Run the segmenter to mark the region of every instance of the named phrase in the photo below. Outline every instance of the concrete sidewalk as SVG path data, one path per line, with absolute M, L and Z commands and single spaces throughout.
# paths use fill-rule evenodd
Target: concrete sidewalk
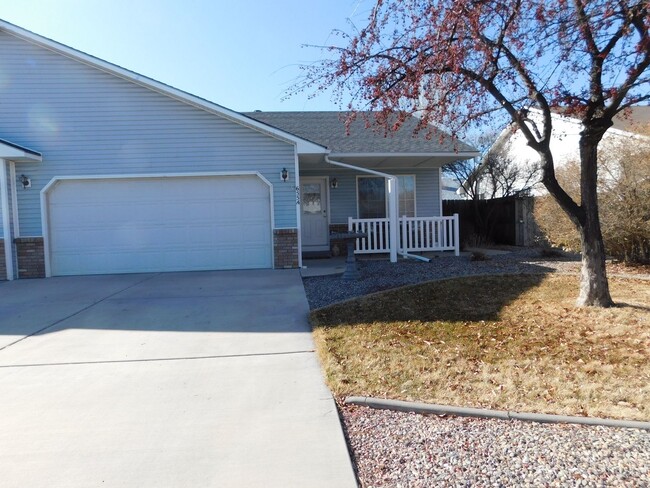
M 187 273 L 59 278 L 4 283 L 0 289 L 0 361 L 0 466 L 3 487 L 85 487 L 102 486 L 157 487 L 213 486 L 226 487 L 355 487 L 356 483 L 334 402 L 323 383 L 307 322 L 308 306 L 297 270 Z

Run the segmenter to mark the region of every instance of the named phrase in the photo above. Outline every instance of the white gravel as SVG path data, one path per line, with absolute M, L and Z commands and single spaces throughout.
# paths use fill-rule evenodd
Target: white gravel
M 641 430 L 464 418 L 429 416 L 352 406 L 342 406 L 341 413 L 349 444 L 361 487 L 510 487 L 650 487 L 650 432 Z
M 397 287 L 438 279 L 460 276 L 492 274 L 529 273 L 546 273 L 558 271 L 569 272 L 578 272 L 580 263 L 577 258 L 559 259 L 542 259 L 538 249 L 520 248 L 506 254 L 492 256 L 486 261 L 471 261 L 468 256 L 456 257 L 452 255 L 436 258 L 429 263 L 413 260 L 401 260 L 397 263 L 390 263 L 387 259 L 377 260 L 359 260 L 360 279 L 353 281 L 345 281 L 338 275 L 303 278 L 303 282 L 311 309 L 319 308 L 351 298 Z

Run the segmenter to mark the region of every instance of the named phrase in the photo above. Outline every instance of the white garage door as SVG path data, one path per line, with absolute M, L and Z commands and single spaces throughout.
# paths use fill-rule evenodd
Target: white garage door
M 255 175 L 240 176 L 222 176 L 65 180 L 59 182 L 47 193 L 51 275 L 66 275 L 261 268 L 272 268 L 272 242 L 270 194 L 268 185 Z

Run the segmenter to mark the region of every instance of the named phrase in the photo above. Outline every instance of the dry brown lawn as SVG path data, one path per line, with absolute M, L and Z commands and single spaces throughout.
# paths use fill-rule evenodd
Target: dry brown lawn
M 358 395 L 497 409 L 643 420 L 650 420 L 650 281 L 631 279 L 610 279 L 610 287 L 617 306 L 609 309 L 574 308 L 578 278 L 565 275 L 514 275 L 460 278 L 417 285 L 368 296 L 314 311 L 311 316 L 318 352 L 330 387 L 336 396 Z

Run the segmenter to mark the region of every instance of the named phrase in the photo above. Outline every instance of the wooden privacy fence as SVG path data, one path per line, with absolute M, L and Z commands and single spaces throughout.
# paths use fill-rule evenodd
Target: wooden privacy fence
M 443 215 L 459 214 L 460 224 L 460 241 L 465 245 L 474 245 L 491 244 L 529 246 L 535 245 L 536 240 L 539 236 L 539 231 L 534 220 L 533 211 L 534 197 L 507 197 L 498 199 L 482 200 L 443 200 Z

